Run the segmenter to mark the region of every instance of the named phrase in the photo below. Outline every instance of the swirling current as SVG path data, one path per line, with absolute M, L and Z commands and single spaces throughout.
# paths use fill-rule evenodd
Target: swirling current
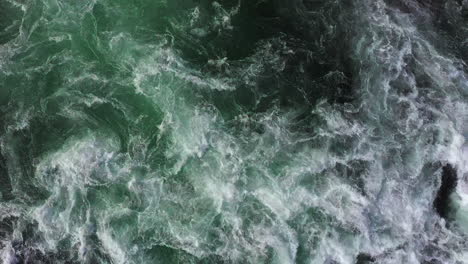
M 324 263 L 328 264 L 367 263 L 468 263 L 468 0 L 67 0 L 0 0 L 0 258 L 4 264 L 33 263 Z

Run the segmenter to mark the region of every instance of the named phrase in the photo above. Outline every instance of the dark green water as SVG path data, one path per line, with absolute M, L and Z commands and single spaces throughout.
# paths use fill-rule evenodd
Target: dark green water
M 29 263 L 250 263 L 468 263 L 468 146 L 464 143 L 468 135 L 468 2 L 459 0 L 438 1 L 396 0 L 219 0 L 0 0 L 0 256 L 4 264 Z

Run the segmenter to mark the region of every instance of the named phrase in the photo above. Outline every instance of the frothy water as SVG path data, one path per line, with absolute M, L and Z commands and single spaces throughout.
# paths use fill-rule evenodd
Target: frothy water
M 6 0 L 0 3 L 0 257 L 4 263 L 399 263 L 468 263 L 468 138 L 467 1 L 366 0 L 274 1 L 107 1 Z

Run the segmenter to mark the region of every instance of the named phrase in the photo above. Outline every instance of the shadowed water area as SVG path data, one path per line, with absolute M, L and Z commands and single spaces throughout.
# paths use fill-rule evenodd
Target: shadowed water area
M 459 0 L 145 0 L 0 0 L 0 260 L 6 264 L 33 263 L 255 263 L 325 263 L 329 264 L 366 263 L 468 263 L 468 119 L 468 0 Z

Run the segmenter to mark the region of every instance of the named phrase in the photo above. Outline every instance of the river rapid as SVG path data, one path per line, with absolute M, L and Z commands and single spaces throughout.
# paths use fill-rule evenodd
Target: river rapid
M 4 264 L 35 263 L 278 263 L 361 264 L 370 263 L 468 263 L 468 0 L 80 0 L 0 0 L 0 258 Z

